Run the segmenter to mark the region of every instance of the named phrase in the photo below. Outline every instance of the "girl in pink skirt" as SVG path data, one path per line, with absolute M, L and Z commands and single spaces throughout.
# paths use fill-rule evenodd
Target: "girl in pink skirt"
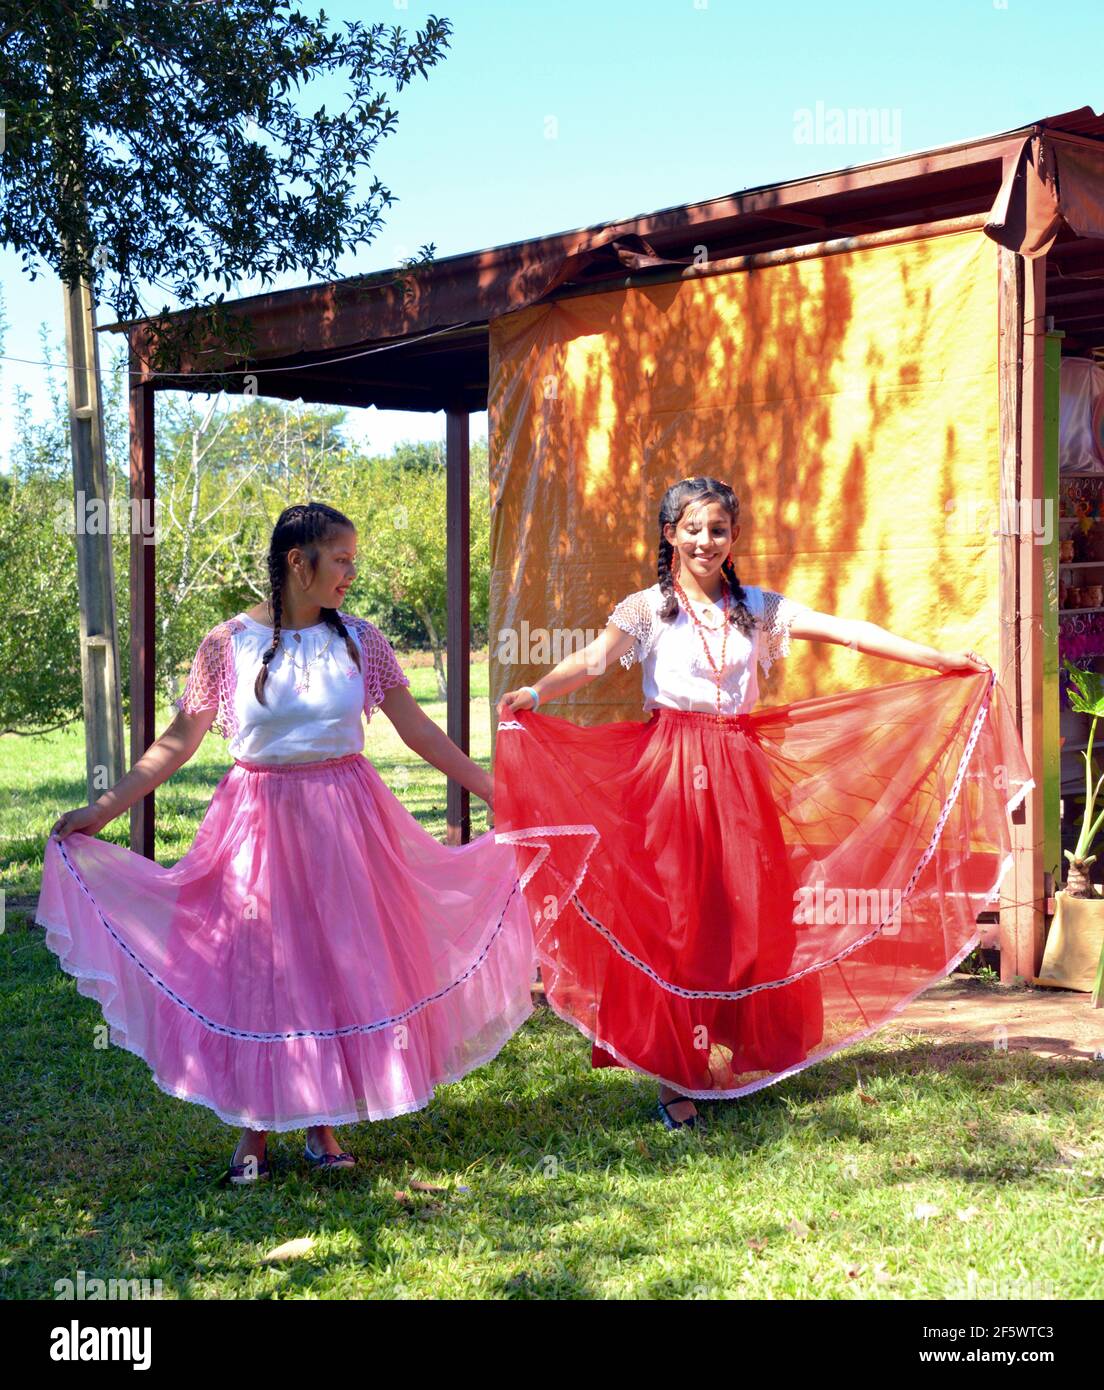
M 227 1177 L 237 1183 L 269 1176 L 265 1132 L 307 1128 L 306 1158 L 324 1168 L 353 1167 L 330 1126 L 398 1115 L 425 1107 L 437 1085 L 457 1080 L 493 1057 L 531 1013 L 533 931 L 516 878 L 515 852 L 489 832 L 462 846 L 443 846 L 402 806 L 363 754 L 363 715 L 382 707 L 409 748 L 491 804 L 493 783 L 419 708 L 390 645 L 375 625 L 339 609 L 355 575 L 356 531 L 346 515 L 315 502 L 287 508 L 276 522 L 268 554 L 270 600 L 215 626 L 199 646 L 174 720 L 121 781 L 91 805 L 61 815 L 48 838 L 36 917 L 61 965 L 102 1008 L 113 1042 L 144 1058 L 163 1092 L 204 1105 L 242 1132 Z M 170 869 L 95 835 L 190 760 L 210 726 L 228 740 L 234 763 L 219 782 L 190 850 Z

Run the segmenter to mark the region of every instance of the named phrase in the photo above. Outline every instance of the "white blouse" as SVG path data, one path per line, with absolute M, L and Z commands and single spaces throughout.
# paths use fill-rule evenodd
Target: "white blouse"
M 324 621 L 299 630 L 282 629 L 279 649 L 269 663 L 263 704 L 257 700 L 254 688 L 264 654 L 271 645 L 273 629 L 242 613 L 212 628 L 198 648 L 182 695 L 171 703 L 187 714 L 213 708 L 218 712 L 211 727 L 228 740 L 231 756 L 250 762 L 279 764 L 318 761 L 364 750 L 363 714 L 369 718 L 391 686 L 410 684 L 385 636 L 370 622 L 339 611 L 338 618 L 359 649 L 360 666 L 351 659 L 343 635 Z
M 621 599 L 607 620 L 638 639 L 620 661 L 628 668 L 636 661 L 641 662 L 645 711 L 659 707 L 717 712 L 717 681 L 703 649 L 703 636 L 715 663 L 719 666 L 723 637 L 723 601 L 703 604 L 691 599 L 695 611 L 708 624 L 711 614 L 716 628 L 697 629 L 680 603 L 677 615 L 668 622 L 658 616 L 664 599 L 659 583 Z M 759 699 L 758 665 L 766 675 L 774 661 L 789 654 L 791 625 L 798 613 L 811 612 L 809 608 L 773 591 L 744 584 L 745 601 L 756 623 L 751 639 L 730 622 L 721 681 L 721 714 L 750 713 Z

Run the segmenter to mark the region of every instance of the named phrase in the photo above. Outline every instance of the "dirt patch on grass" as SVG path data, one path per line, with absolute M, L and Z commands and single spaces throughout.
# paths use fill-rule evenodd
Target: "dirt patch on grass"
M 1093 1009 L 1089 993 L 1033 987 L 1004 987 L 961 974 L 953 974 L 924 993 L 887 1026 L 887 1031 L 918 1032 L 951 1042 L 971 1042 L 1007 1046 L 1007 1051 L 1028 1051 L 1042 1057 L 1104 1062 L 1104 1009 Z

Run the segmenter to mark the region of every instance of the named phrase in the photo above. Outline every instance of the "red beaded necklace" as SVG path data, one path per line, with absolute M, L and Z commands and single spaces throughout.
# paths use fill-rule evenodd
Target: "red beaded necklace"
M 717 717 L 721 718 L 721 684 L 725 667 L 725 660 L 729 627 L 730 591 L 726 588 L 722 594 L 723 611 L 722 626 L 723 633 L 720 656 L 720 666 L 715 662 L 705 635 L 706 626 L 715 631 L 711 624 L 706 624 L 696 615 L 687 596 L 678 581 L 674 579 L 674 588 L 698 633 L 708 662 L 713 671 L 717 689 Z

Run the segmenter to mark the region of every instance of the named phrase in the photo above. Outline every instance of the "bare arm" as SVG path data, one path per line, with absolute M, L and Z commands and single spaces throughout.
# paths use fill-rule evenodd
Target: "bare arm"
M 854 650 L 900 662 L 944 672 L 957 669 L 974 669 L 979 671 L 987 669 L 986 663 L 971 658 L 968 653 L 948 653 L 895 634 L 873 623 L 807 610 L 796 615 L 789 629 L 791 637 L 820 641 L 849 646 Z
M 588 684 L 602 674 L 634 645 L 634 635 L 610 622 L 595 639 L 584 647 L 570 654 L 532 684 L 539 694 L 541 704 L 558 699 Z M 513 709 L 525 709 L 531 707 L 532 699 L 527 691 L 517 689 L 505 692 L 495 708 L 500 720 Z
M 404 743 L 427 762 L 491 805 L 494 781 L 489 773 L 468 757 L 422 709 L 406 686 L 396 684 L 386 691 L 380 706 L 395 728 Z
M 138 758 L 128 773 L 90 805 L 67 812 L 54 823 L 51 832 L 62 838 L 77 831 L 93 835 L 164 782 L 194 755 L 217 713 L 215 707 L 195 714 L 178 712 L 168 727 Z

